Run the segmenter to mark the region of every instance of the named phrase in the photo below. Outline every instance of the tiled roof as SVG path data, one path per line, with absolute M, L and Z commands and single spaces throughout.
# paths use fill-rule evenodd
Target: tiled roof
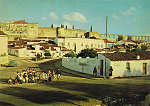
M 127 53 L 123 52 L 113 53 L 104 53 L 103 55 L 107 58 L 108 58 L 113 61 L 120 61 L 135 60 L 150 60 L 150 51 L 145 51 L 141 52 L 135 52 Z M 140 59 L 137 59 L 137 56 L 140 56 Z
M 71 51 L 69 50 L 65 47 L 61 47 L 61 51 Z
M 57 50 L 53 48 L 55 47 L 51 47 L 51 51 L 55 51 Z
M 104 39 L 104 42 L 107 43 L 116 43 L 111 41 L 110 41 L 106 39 Z
M 104 50 L 102 49 L 95 49 L 96 52 L 102 52 Z
M 28 23 L 24 21 L 26 20 L 21 20 L 13 22 L 13 24 L 26 24 Z
M 26 47 L 11 47 L 9 46 L 10 49 L 21 49 Z

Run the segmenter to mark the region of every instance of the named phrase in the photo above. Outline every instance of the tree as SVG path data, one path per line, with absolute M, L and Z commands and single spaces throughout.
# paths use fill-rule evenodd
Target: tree
M 64 57 L 76 57 L 76 54 L 72 51 L 64 55 Z
M 96 51 L 92 49 L 87 49 L 89 48 L 82 50 L 81 51 L 81 52 L 77 54 L 77 57 L 87 58 L 86 57 L 94 58 L 98 55 Z
M 45 51 L 44 56 L 48 57 L 51 56 L 50 52 L 46 50 Z
M 52 23 L 51 28 L 53 28 L 53 24 Z

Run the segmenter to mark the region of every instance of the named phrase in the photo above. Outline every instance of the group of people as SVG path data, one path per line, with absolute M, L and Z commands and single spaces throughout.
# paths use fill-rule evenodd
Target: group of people
M 13 79 L 10 77 L 8 81 L 9 84 L 15 84 L 20 83 L 18 84 L 27 83 L 31 83 L 46 82 L 50 82 L 54 79 L 60 79 L 61 77 L 61 69 L 58 68 L 58 69 L 54 71 L 50 71 L 50 70 L 47 72 L 41 72 L 33 71 L 32 69 L 26 70 L 22 70 L 22 72 L 17 72 L 16 78 L 14 79 Z

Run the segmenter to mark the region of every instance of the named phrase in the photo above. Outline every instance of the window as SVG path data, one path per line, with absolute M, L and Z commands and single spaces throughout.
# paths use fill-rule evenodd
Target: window
M 93 44 L 91 44 L 91 48 L 93 48 Z
M 86 48 L 88 48 L 88 45 L 85 45 Z
M 80 45 L 83 46 L 83 43 Z
M 130 73 L 130 63 L 128 61 L 126 64 L 126 68 Z

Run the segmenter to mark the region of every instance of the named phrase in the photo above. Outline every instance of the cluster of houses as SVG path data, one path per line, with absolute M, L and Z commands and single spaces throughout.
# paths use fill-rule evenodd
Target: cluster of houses
M 38 24 L 28 23 L 24 21 L 19 21 L 11 23 L 0 23 L 1 28 L 0 35 L 0 64 L 8 63 L 8 55 L 12 55 L 25 58 L 35 58 L 39 53 L 41 57 L 45 57 L 46 52 L 50 53 L 52 58 L 62 58 L 62 66 L 77 71 L 89 74 L 93 74 L 94 67 L 97 71 L 98 76 L 103 77 L 116 77 L 137 76 L 141 76 L 150 75 L 150 51 L 149 53 L 150 45 L 149 40 L 146 41 L 137 39 L 127 39 L 131 37 L 136 38 L 133 36 L 126 36 L 121 40 L 114 38 L 111 41 L 111 37 L 99 37 L 101 33 L 93 32 L 92 30 L 88 33 L 84 30 L 75 29 L 74 27 L 70 29 L 62 27 L 54 28 L 42 28 L 38 27 Z M 99 55 L 95 58 L 76 58 L 78 57 L 71 58 L 67 58 L 63 56 L 73 50 L 76 54 L 82 50 L 87 48 L 94 49 Z M 138 48 L 141 48 L 143 45 L 147 47 L 146 51 L 131 52 L 127 52 L 127 50 L 131 51 Z M 11 30 L 15 28 L 18 30 Z M 35 36 L 31 39 L 31 38 L 32 36 Z
M 40 54 L 42 58 L 43 57 L 45 56 L 44 53 L 48 51 L 53 58 L 61 57 L 65 54 L 71 51 L 69 50 L 68 49 L 64 47 L 58 46 L 56 44 L 52 44 L 52 43 L 45 40 L 39 40 L 41 39 L 35 40 L 30 40 L 22 39 L 20 40 L 12 41 L 8 41 L 8 54 L 11 55 L 17 56 L 20 57 L 32 58 L 37 56 L 37 54 Z

